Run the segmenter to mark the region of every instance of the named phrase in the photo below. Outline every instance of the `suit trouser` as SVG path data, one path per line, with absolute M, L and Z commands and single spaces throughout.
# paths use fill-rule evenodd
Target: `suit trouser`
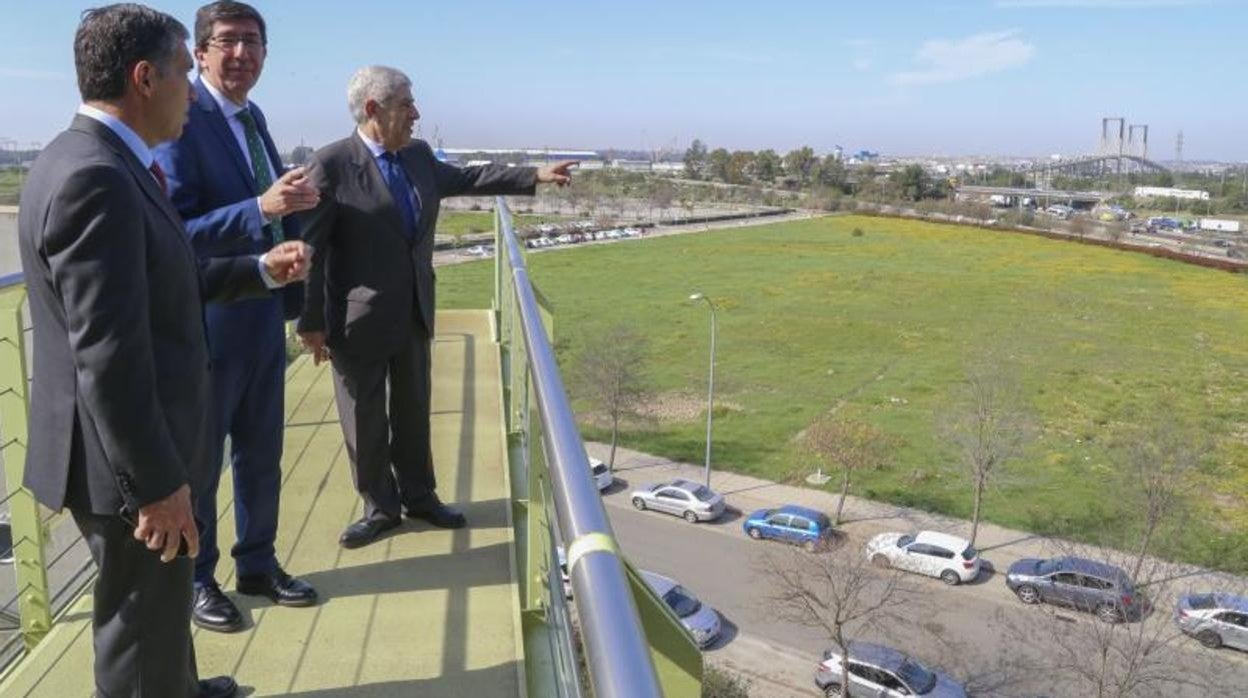
M 430 440 L 431 342 L 421 325 L 417 324 L 411 341 L 398 352 L 388 357 L 365 359 L 337 349 L 331 353 L 337 407 L 353 474 L 354 483 L 364 502 L 364 516 L 370 518 L 377 516 L 398 517 L 401 506 L 410 508 L 436 489 Z
M 118 517 L 72 511 L 73 517 L 86 541 L 99 572 L 94 588 L 93 628 L 94 632 L 94 671 L 97 694 L 102 698 L 175 698 L 196 696 L 198 680 L 190 627 L 192 584 L 192 561 L 184 556 L 162 564 L 158 553 L 147 550 L 143 543 L 133 538 L 133 529 Z
M 217 537 L 218 512 L 217 495 L 223 464 L 224 437 L 229 436 L 236 541 L 231 550 L 238 575 L 269 573 L 276 566 L 275 547 L 279 515 L 284 407 L 285 346 L 281 330 L 266 327 L 253 338 L 255 345 L 214 357 L 212 374 L 216 432 L 213 437 L 214 453 L 210 460 L 213 470 L 193 494 L 195 515 L 200 535 L 200 552 L 195 561 L 195 584 L 204 584 L 213 580 L 220 553 Z

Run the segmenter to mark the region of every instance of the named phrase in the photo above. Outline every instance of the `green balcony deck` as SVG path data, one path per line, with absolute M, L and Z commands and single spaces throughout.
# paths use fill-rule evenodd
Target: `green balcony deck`
M 279 608 L 249 597 L 235 597 L 250 622 L 247 630 L 233 635 L 196 631 L 195 642 L 201 676 L 231 674 L 254 696 L 282 695 L 360 698 L 366 696 L 521 696 L 525 685 L 507 472 L 498 349 L 492 340 L 488 311 L 439 312 L 434 354 L 433 445 L 441 496 L 465 510 L 470 526 L 456 531 L 437 530 L 424 523 L 405 522 L 395 535 L 359 550 L 342 550 L 336 542 L 341 529 L 361 514 L 334 405 L 330 370 L 301 357 L 287 369 L 286 422 L 278 557 L 287 570 L 312 582 L 323 596 L 321 605 L 308 609 Z M 14 665 L 0 683 L 0 695 L 65 698 L 93 693 L 89 595 L 71 607 L 32 654 Z M 232 497 L 228 470 L 221 487 L 221 537 L 225 551 L 233 538 Z M 234 586 L 228 553 L 219 568 L 219 579 L 227 590 Z

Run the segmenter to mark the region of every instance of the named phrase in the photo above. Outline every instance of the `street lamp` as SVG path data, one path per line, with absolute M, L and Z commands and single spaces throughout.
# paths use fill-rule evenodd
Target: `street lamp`
M 704 477 L 706 487 L 710 488 L 710 477 L 714 384 L 715 356 L 716 330 L 716 307 L 709 297 L 699 292 L 689 296 L 689 301 L 705 301 L 711 312 L 710 360 L 708 386 L 708 397 Z

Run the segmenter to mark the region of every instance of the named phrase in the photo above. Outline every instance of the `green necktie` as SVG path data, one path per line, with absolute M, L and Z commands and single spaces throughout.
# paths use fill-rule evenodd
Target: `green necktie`
M 248 108 L 237 113 L 237 117 L 243 125 L 258 196 L 262 195 L 273 183 L 272 175 L 269 167 L 264 145 L 258 131 L 254 118 Z M 274 246 L 284 240 L 281 218 L 279 217 L 272 220 L 267 226 L 270 230 Z

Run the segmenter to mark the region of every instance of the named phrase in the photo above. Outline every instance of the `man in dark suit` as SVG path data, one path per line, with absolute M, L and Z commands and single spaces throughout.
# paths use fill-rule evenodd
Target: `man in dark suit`
M 265 297 L 227 304 L 210 303 L 206 310 L 213 374 L 215 471 L 195 494 L 194 508 L 202 549 L 195 563 L 193 623 L 209 630 L 231 632 L 244 628 L 244 617 L 214 579 L 219 553 L 217 534 L 217 494 L 225 436 L 230 436 L 236 542 L 231 551 L 237 569 L 237 592 L 265 596 L 281 606 L 311 606 L 318 598 L 312 586 L 285 573 L 275 557 L 278 518 L 284 412 L 285 340 L 284 319 L 297 317 L 302 306 L 303 286 L 297 283 Z M 263 17 L 250 5 L 226 0 L 202 6 L 196 14 L 194 54 L 201 73 L 193 86 L 197 96 L 180 139 L 156 149 L 155 156 L 167 173 L 171 198 L 184 220 L 194 251 L 202 258 L 242 254 L 260 254 L 284 240 L 299 239 L 299 223 L 291 213 L 312 208 L 320 198 L 299 169 L 285 174 L 261 110 L 247 98 L 259 77 L 266 57 L 267 33 Z
M 209 360 L 203 327 L 202 298 L 221 300 L 257 294 L 305 275 L 308 251 L 301 242 L 284 243 L 259 258 L 247 256 L 198 263 L 164 189 L 164 175 L 149 148 L 180 135 L 191 95 L 186 75 L 191 66 L 186 29 L 173 18 L 140 5 L 115 5 L 85 12 L 73 45 L 82 105 L 71 126 L 42 151 L 22 193 L 19 217 L 19 244 L 34 329 L 31 423 L 24 484 L 53 511 L 69 507 L 99 569 L 94 591 L 95 684 L 99 696 L 221 697 L 234 695 L 237 685 L 228 677 L 198 681 L 189 626 L 192 564 L 199 543 L 191 505 L 192 489 L 210 465 Z
M 431 339 L 434 335 L 434 275 L 432 257 L 434 231 L 441 198 L 460 195 L 533 194 L 537 182 L 568 183 L 570 161 L 540 168 L 493 166 L 459 168 L 436 160 L 428 144 L 410 137 L 418 115 L 407 76 L 392 68 L 373 66 L 359 70 L 348 84 L 348 104 L 358 126 L 353 134 L 316 152 L 307 174 L 321 194 L 321 203 L 304 217 L 305 237 L 315 250 L 304 311 L 297 326 L 301 337 L 318 363 L 328 357 L 333 364 L 337 407 L 353 470 L 354 483 L 364 502 L 363 517 L 346 528 L 339 541 L 347 549 L 366 545 L 400 524 L 400 513 L 451 529 L 465 525 L 464 515 L 442 504 L 437 494 L 430 440 Z

